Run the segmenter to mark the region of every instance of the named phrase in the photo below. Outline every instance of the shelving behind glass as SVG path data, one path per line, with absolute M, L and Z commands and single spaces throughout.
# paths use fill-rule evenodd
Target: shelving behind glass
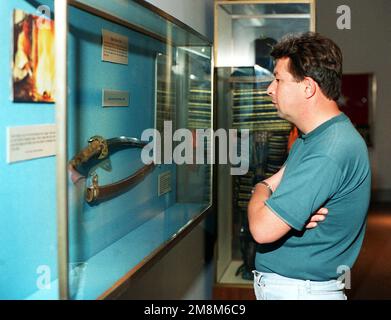
M 273 79 L 273 61 L 270 55 L 271 47 L 286 34 L 299 32 L 314 31 L 315 21 L 315 1 L 261 1 L 229 1 L 215 0 L 215 64 L 217 107 L 218 120 L 217 127 L 249 130 L 249 169 L 246 174 L 239 176 L 231 176 L 226 168 L 218 168 L 218 184 L 222 189 L 218 197 L 218 215 L 219 231 L 217 248 L 217 283 L 246 283 L 251 284 L 256 248 L 256 244 L 249 231 L 247 217 L 247 208 L 253 186 L 258 182 L 276 173 L 285 162 L 290 144 L 295 131 L 289 122 L 280 118 L 266 90 Z

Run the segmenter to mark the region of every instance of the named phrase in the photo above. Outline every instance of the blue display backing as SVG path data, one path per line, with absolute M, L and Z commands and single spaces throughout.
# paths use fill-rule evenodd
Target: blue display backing
M 10 98 L 12 93 L 11 80 L 12 46 L 13 37 L 12 26 L 13 8 L 20 9 L 28 13 L 39 15 L 36 8 L 27 1 L 1 1 L 0 20 L 1 37 L 0 46 L 0 144 L 2 149 L 0 153 L 0 244 L 0 299 L 22 299 L 38 290 L 37 283 L 42 275 L 36 272 L 41 265 L 51 272 L 46 274 L 53 282 L 57 277 L 56 195 L 55 157 L 50 157 L 37 159 L 10 164 L 6 164 L 6 127 L 42 124 L 53 124 L 55 120 L 55 105 L 39 103 L 13 103 Z M 52 285 L 50 289 L 45 289 L 52 297 L 57 298 L 57 289 Z M 52 8 L 53 1 L 38 1 L 39 4 L 48 5 Z

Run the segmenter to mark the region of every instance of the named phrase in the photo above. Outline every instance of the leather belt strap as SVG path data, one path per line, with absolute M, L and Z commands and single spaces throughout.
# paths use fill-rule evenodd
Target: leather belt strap
M 71 170 L 76 172 L 79 177 L 86 178 L 77 170 L 81 165 L 86 164 L 93 159 L 104 159 L 108 157 L 111 150 L 117 147 L 134 148 L 143 148 L 147 143 L 136 138 L 126 137 L 122 136 L 105 140 L 102 136 L 94 136 L 89 139 L 87 147 L 82 150 L 69 161 L 69 165 Z M 92 205 L 105 200 L 108 200 L 123 193 L 142 180 L 156 165 L 152 162 L 149 164 L 145 165 L 129 176 L 117 182 L 99 187 L 97 174 L 93 174 L 92 179 L 92 185 L 86 188 L 85 200 Z

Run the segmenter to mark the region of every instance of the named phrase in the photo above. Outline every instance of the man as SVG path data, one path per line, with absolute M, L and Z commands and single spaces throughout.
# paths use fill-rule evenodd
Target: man
M 260 244 L 256 255 L 254 285 L 257 299 L 346 299 L 344 292 L 344 283 L 338 279 L 342 275 L 340 271 L 353 266 L 362 244 L 366 223 L 366 216 L 369 204 L 371 175 L 367 149 L 364 141 L 355 129 L 349 119 L 339 110 L 336 102 L 341 93 L 342 61 L 342 53 L 334 42 L 316 33 L 306 33 L 299 36 L 287 37 L 275 45 L 271 54 L 276 61 L 274 72 L 275 78 L 267 90 L 278 112 L 279 116 L 291 122 L 300 130 L 301 134 L 292 147 L 285 165 L 278 173 L 255 186 L 248 208 L 248 215 L 250 230 L 254 238 Z M 320 208 L 327 208 L 328 212 L 326 219 L 314 228 L 306 229 L 313 213 L 319 212 Z

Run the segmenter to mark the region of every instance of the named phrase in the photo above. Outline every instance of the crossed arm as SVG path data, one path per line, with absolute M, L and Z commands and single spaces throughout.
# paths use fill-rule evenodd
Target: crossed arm
M 253 193 L 248 206 L 248 218 L 250 231 L 255 241 L 259 243 L 270 243 L 278 240 L 291 230 L 291 226 L 290 226 L 265 205 L 265 201 L 269 198 L 270 192 L 266 186 L 262 184 L 257 184 L 254 189 L 254 193 Z M 308 229 L 316 227 L 318 222 L 323 221 L 328 212 L 327 208 L 322 208 L 314 213 L 306 227 Z M 265 180 L 275 191 L 282 178 L 285 168 L 284 166 L 273 176 Z

